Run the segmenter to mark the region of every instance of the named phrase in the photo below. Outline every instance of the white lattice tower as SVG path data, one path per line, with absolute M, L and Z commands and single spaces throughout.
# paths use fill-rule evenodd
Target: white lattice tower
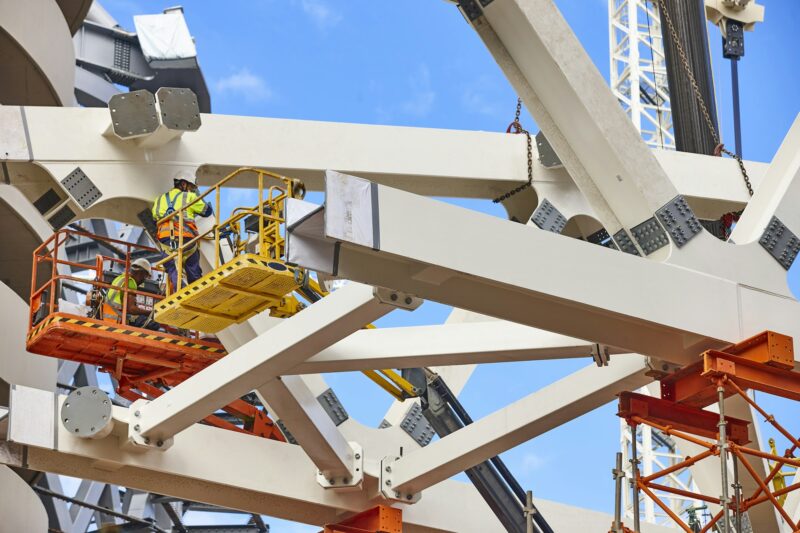
M 609 0 L 610 85 L 612 90 L 647 144 L 653 147 L 675 149 L 675 143 L 672 127 L 669 92 L 659 12 L 655 3 L 649 0 Z

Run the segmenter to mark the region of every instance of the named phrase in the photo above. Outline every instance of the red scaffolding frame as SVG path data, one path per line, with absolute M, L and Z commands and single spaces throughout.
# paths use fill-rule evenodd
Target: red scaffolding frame
M 618 416 L 626 420 L 634 433 L 637 425 L 645 424 L 665 434 L 683 439 L 703 448 L 702 452 L 647 476 L 639 475 L 636 457 L 632 458 L 634 505 L 638 507 L 639 490 L 646 495 L 684 531 L 694 533 L 690 526 L 662 501 L 654 491 L 659 491 L 711 503 L 722 507 L 700 531 L 706 533 L 722 520 L 735 520 L 740 527 L 742 513 L 758 505 L 770 503 L 794 532 L 800 528 L 783 508 L 779 498 L 800 488 L 800 481 L 774 490 L 769 486 L 784 465 L 800 467 L 800 459 L 794 458 L 794 452 L 800 448 L 800 440 L 784 427 L 745 391 L 750 389 L 793 400 L 800 401 L 800 372 L 795 372 L 792 338 L 772 332 L 765 332 L 721 350 L 710 350 L 703 353 L 700 361 L 685 367 L 661 380 L 661 399 L 630 392 L 620 393 Z M 791 446 L 781 455 L 748 447 L 748 422 L 724 415 L 724 399 L 739 396 L 790 442 Z M 714 496 L 667 486 L 657 482 L 663 477 L 712 457 L 718 457 L 726 466 L 720 469 L 723 482 L 722 496 Z M 748 496 L 742 495 L 738 475 L 740 464 L 757 485 L 757 489 Z M 766 476 L 759 475 L 747 458 L 770 460 L 773 464 Z M 727 478 L 728 457 L 732 458 L 735 494 L 729 498 Z M 716 403 L 720 408 L 719 414 L 702 408 Z M 620 523 L 614 523 L 612 531 L 628 530 Z

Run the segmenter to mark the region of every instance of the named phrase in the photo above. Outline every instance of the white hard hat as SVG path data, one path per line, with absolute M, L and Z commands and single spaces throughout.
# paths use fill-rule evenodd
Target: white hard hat
M 186 171 L 178 171 L 174 176 L 173 181 L 185 181 L 193 185 L 197 186 L 197 180 L 196 176 L 194 172 Z
M 131 267 L 140 269 L 146 271 L 149 276 L 152 272 L 152 268 L 150 262 L 146 259 L 140 258 L 131 262 Z

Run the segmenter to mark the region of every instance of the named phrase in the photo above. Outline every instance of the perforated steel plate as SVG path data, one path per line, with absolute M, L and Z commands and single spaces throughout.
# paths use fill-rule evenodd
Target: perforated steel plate
M 73 210 L 66 204 L 65 206 L 58 210 L 48 221 L 52 228 L 56 230 L 60 229 L 74 218 L 75 218 L 75 214 Z
M 759 241 L 762 247 L 767 250 L 770 254 L 784 269 L 789 270 L 800 249 L 800 239 L 790 230 L 775 216 L 773 216 Z
M 88 176 L 84 173 L 80 167 L 79 166 L 60 182 L 72 197 L 84 210 L 88 208 L 99 199 L 102 195 L 101 191 L 97 188 Z
M 433 428 L 423 414 L 421 406 L 415 402 L 407 412 L 399 426 L 421 446 L 429 444 L 435 434 Z
M 568 221 L 553 204 L 546 199 L 544 199 L 534 212 L 530 220 L 541 229 L 557 233 L 561 233 L 566 225 Z
M 318 401 L 329 416 L 336 426 L 338 426 L 347 420 L 349 416 L 333 390 L 329 388 L 317 397 Z
M 682 247 L 690 240 L 702 231 L 702 226 L 683 196 L 679 195 L 656 211 L 656 215 L 667 231 L 678 248 Z
M 540 131 L 535 136 L 538 154 L 538 160 L 545 168 L 554 168 L 563 166 L 560 159 L 542 132 Z
M 648 255 L 667 245 L 669 241 L 664 229 L 660 226 L 657 220 L 653 217 L 639 224 L 631 229 L 632 234 L 643 251 Z

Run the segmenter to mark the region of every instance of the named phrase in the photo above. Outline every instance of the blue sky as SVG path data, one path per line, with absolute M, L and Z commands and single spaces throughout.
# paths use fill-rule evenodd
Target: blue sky
M 230 0 L 224 3 L 184 0 L 185 13 L 212 96 L 213 112 L 226 114 L 491 131 L 503 131 L 513 117 L 516 96 L 482 43 L 450 3 L 440 0 L 381 1 L 377 0 Z M 611 513 L 614 495 L 610 471 L 619 440 L 618 421 L 610 404 L 503 455 L 522 483 L 540 496 Z M 800 84 L 795 33 L 800 24 L 800 4 L 794 0 L 768 0 L 766 21 L 746 37 L 747 54 L 740 66 L 745 158 L 769 162 L 800 107 L 797 89 Z M 462 401 L 476 419 L 587 364 L 581 360 L 481 366 L 462 394 Z M 609 78 L 606 0 L 556 0 L 559 7 L 604 76 Z M 390 403 L 389 397 L 359 374 L 326 376 L 353 417 L 377 425 Z M 721 57 L 719 32 L 711 30 L 712 51 L 723 137 L 732 139 L 729 63 Z M 157 13 L 175 1 L 104 0 L 103 4 L 127 29 L 133 29 L 132 14 Z M 429 302 L 412 314 L 393 313 L 379 323 L 384 326 L 443 322 L 449 310 L 444 306 Z M 456 201 L 458 204 L 502 217 L 503 210 L 487 201 Z M 273 532 L 318 531 L 270 519 Z M 797 414 L 797 408 L 775 399 L 767 404 L 778 413 Z M 790 277 L 796 293 L 800 292 L 800 267 Z M 522 121 L 535 132 L 533 121 L 526 113 Z

